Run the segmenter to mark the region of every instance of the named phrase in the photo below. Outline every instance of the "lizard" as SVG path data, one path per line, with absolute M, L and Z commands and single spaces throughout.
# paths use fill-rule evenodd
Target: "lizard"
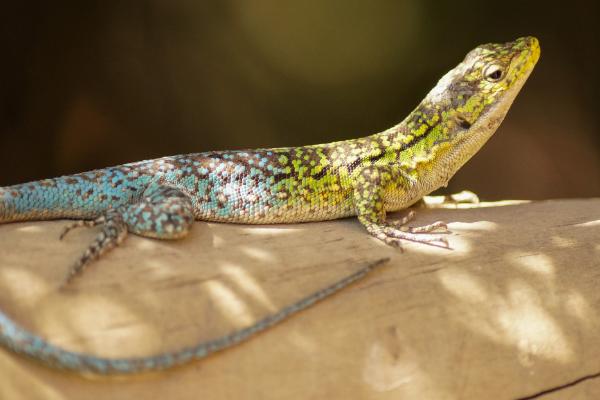
M 447 225 L 440 221 L 420 227 L 406 226 L 415 214 L 411 211 L 398 221 L 388 221 L 385 213 L 405 209 L 446 183 L 483 145 L 495 132 L 540 57 L 539 41 L 533 37 L 522 37 L 510 42 L 480 45 L 468 53 L 462 62 L 449 71 L 402 122 L 382 132 L 365 137 L 324 144 L 299 147 L 207 152 L 159 158 L 67 176 L 0 188 L 0 223 L 30 220 L 77 219 L 66 227 L 61 237 L 77 226 L 101 226 L 101 232 L 68 272 L 65 283 L 105 252 L 121 243 L 129 233 L 160 239 L 177 239 L 186 236 L 195 220 L 250 224 L 294 223 L 327 220 L 356 216 L 369 234 L 392 246 L 399 246 L 402 239 L 446 247 L 448 242 L 438 232 L 447 233 Z M 159 370 L 200 358 L 238 343 L 328 296 L 364 276 L 386 260 L 380 259 L 337 282 L 245 328 L 215 339 L 171 352 L 146 357 L 106 358 L 70 351 L 54 345 L 24 328 L 0 311 L 0 343 L 12 351 L 31 357 L 50 366 L 82 373 L 123 374 Z

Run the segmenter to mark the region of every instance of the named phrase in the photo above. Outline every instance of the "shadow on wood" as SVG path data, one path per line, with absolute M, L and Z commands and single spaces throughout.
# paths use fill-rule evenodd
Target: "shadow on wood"
M 63 292 L 56 291 L 69 266 L 91 241 L 97 230 L 79 230 L 58 242 L 64 221 L 0 225 L 0 307 L 14 319 L 59 346 L 107 357 L 143 356 L 176 349 L 238 329 L 362 267 L 367 262 L 389 255 L 391 262 L 361 282 L 239 346 L 174 370 L 142 376 L 92 379 L 49 369 L 0 349 L 0 398 L 21 399 L 188 399 L 204 398 L 215 399 L 447 399 L 522 398 L 556 388 L 547 398 L 568 392 L 574 396 L 600 396 L 600 383 L 592 378 L 600 369 L 600 290 L 600 199 L 516 203 L 488 203 L 475 208 L 420 210 L 414 225 L 445 219 L 453 232 L 448 238 L 453 251 L 407 242 L 404 254 L 368 236 L 355 219 L 295 225 L 251 226 L 197 223 L 187 239 L 170 242 L 133 237 L 92 265 Z M 590 379 L 561 388 L 590 374 Z

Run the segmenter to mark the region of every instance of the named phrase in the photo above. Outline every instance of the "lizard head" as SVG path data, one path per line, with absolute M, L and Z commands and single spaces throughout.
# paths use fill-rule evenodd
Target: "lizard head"
M 449 177 L 480 149 L 483 144 L 491 137 L 506 115 L 510 106 L 533 69 L 540 55 L 539 41 L 533 37 L 524 37 L 508 43 L 481 45 L 470 51 L 462 62 L 443 77 L 411 115 L 406 124 L 413 134 L 425 134 L 429 137 L 424 141 L 428 149 L 435 149 L 437 154 L 429 159 L 443 163 L 443 168 Z
M 540 55 L 539 41 L 533 37 L 524 37 L 511 42 L 500 44 L 487 44 L 479 46 L 467 54 L 463 62 L 440 81 L 443 85 L 438 89 L 443 89 L 445 83 L 450 83 L 445 87 L 444 96 L 450 101 L 446 103 L 456 115 L 461 125 L 474 124 L 480 119 L 494 117 L 504 117 L 509 107 L 530 74 Z

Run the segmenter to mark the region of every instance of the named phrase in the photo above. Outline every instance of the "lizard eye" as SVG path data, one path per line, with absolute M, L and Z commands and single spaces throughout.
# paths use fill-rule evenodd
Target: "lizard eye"
M 502 79 L 504 74 L 503 73 L 503 69 L 501 65 L 495 64 L 490 64 L 492 65 L 487 66 L 484 71 L 484 77 L 489 81 L 496 82 Z

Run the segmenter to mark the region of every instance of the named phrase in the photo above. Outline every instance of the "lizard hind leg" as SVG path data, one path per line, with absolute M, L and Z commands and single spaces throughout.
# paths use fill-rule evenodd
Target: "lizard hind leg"
M 161 185 L 151 187 L 145 191 L 141 199 L 116 209 L 111 209 L 104 215 L 95 220 L 74 222 L 66 227 L 61 235 L 61 239 L 72 229 L 83 226 L 91 227 L 102 224 L 102 230 L 93 242 L 69 271 L 63 285 L 67 284 L 93 261 L 98 258 L 104 253 L 120 244 L 126 237 L 128 232 L 147 237 L 162 239 L 177 239 L 186 235 L 194 220 L 192 202 L 188 195 L 175 188 Z
M 123 213 L 124 220 L 127 226 L 128 231 L 144 237 L 163 239 L 177 239 L 186 236 L 194 221 L 193 207 L 191 199 L 189 195 L 178 189 L 170 186 L 159 185 L 150 188 L 145 192 L 141 200 L 128 206 Z

